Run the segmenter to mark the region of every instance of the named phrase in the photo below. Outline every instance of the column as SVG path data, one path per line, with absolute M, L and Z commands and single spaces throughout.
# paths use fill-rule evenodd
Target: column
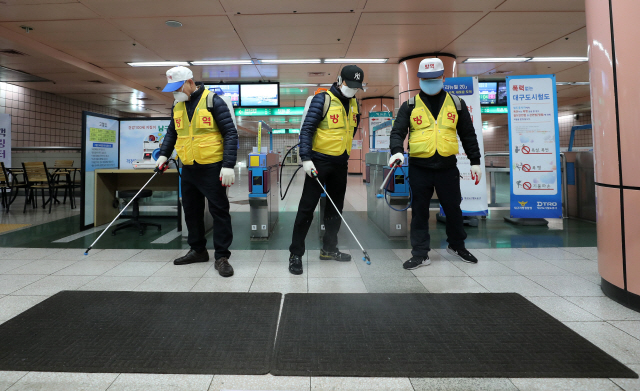
M 640 312 L 640 154 L 638 150 L 640 143 L 640 133 L 638 129 L 637 108 L 640 104 L 638 66 L 640 58 L 635 41 L 639 30 L 636 15 L 640 14 L 640 3 L 636 0 L 586 0 L 586 11 L 590 77 L 597 208 L 598 266 L 602 282 L 602 290 L 609 297 Z

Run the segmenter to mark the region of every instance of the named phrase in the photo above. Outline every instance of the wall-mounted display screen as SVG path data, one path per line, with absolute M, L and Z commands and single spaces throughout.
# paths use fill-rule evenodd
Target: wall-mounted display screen
M 497 82 L 481 82 L 478 83 L 480 99 L 480 105 L 495 105 L 497 102 Z
M 217 84 L 215 85 L 205 85 L 205 88 L 216 93 L 221 96 L 228 96 L 231 100 L 234 107 L 240 107 L 240 88 L 239 84 Z
M 257 84 L 240 84 L 240 106 L 245 107 L 279 107 L 279 83 L 259 83 Z
M 497 99 L 497 105 L 506 106 L 507 104 L 507 89 L 506 82 L 498 82 Z

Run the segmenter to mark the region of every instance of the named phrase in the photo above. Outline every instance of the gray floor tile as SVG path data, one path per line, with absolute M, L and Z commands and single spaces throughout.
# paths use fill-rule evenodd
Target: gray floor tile
M 11 254 L 11 259 L 28 259 L 35 260 L 42 259 L 47 256 L 50 256 L 54 254 L 63 250 L 64 249 L 58 248 L 30 248 Z
M 449 253 L 446 248 L 442 249 L 433 250 L 429 253 L 430 257 L 436 255 L 434 254 L 438 254 L 445 259 L 452 261 L 456 263 L 465 263 L 456 256 Z M 476 249 L 471 249 L 470 252 L 477 258 L 479 262 L 494 261 L 494 259 Z
M 46 276 L 40 275 L 0 275 L 0 294 L 11 294 L 16 291 L 29 285 L 45 277 Z
M 213 260 L 209 262 L 194 263 L 186 265 L 182 265 L 176 266 L 171 262 L 167 263 L 161 268 L 152 275 L 154 277 L 188 277 L 199 278 L 203 277 L 208 270 L 213 267 Z
M 567 271 L 576 274 L 588 274 L 598 275 L 598 267 L 597 263 L 589 260 L 571 260 L 563 259 L 561 260 L 547 260 L 547 262 Z
M 94 249 L 89 253 L 90 257 L 89 258 L 93 261 L 125 261 L 135 256 L 144 250 L 138 249 L 104 249 L 96 253 L 93 253 Z
M 537 296 L 531 296 L 527 299 L 552 316 L 561 321 L 572 321 L 570 322 L 579 321 L 583 322 L 592 321 L 600 321 L 602 320 L 591 313 L 561 297 L 555 296 L 551 297 Z
M 523 276 L 497 276 L 493 277 L 489 276 L 474 277 L 474 279 L 484 287 L 491 292 L 511 292 L 518 293 L 524 296 L 555 296 L 555 294 Z
M 564 259 L 586 259 L 581 256 L 564 250 L 560 248 L 523 248 L 522 251 L 539 259 L 545 260 Z
M 640 379 L 623 379 L 613 378 L 611 380 L 624 390 L 627 391 L 640 391 Z M 640 365 L 628 365 L 629 368 L 638 374 L 640 374 Z
M 58 260 L 73 261 L 88 260 L 99 254 L 104 250 L 98 249 L 92 249 L 87 256 L 84 255 L 86 249 L 74 248 L 72 249 L 64 249 L 45 256 L 41 259 L 48 260 Z
M 566 299 L 582 308 L 603 320 L 610 321 L 640 320 L 640 313 L 625 307 L 621 305 L 609 298 L 604 296 L 602 297 L 566 297 Z
M 182 250 L 174 250 L 152 249 L 147 249 L 140 252 L 127 260 L 127 262 L 169 262 L 179 257 L 187 254 L 189 250 L 184 249 Z M 209 255 L 212 256 L 211 252 Z
M 36 390 L 57 391 L 104 391 L 112 384 L 118 375 L 113 373 L 104 374 L 96 373 L 70 373 L 48 372 L 30 372 L 22 378 L 9 389 L 12 391 L 32 391 Z
M 418 277 L 450 277 L 454 276 L 465 277 L 468 275 L 460 269 L 452 262 L 443 258 L 439 260 L 432 259 L 430 265 L 420 267 L 411 271 L 411 273 Z
M 116 276 L 139 277 L 148 277 L 152 275 L 166 264 L 168 262 L 131 262 L 127 261 L 117 266 L 105 273 L 106 276 Z
M 472 278 L 470 277 L 418 277 L 418 279 L 426 288 L 430 293 L 485 293 L 489 291 L 486 289 Z
M 79 261 L 69 266 L 54 273 L 54 275 L 93 275 L 97 276 L 103 274 L 117 266 L 125 261 L 122 260 L 116 261 L 100 260 L 102 261 L 89 260 L 84 261 Z
M 266 250 L 232 250 L 230 259 L 229 257 L 230 262 L 246 261 L 255 262 L 260 262 L 263 258 Z
M 529 276 L 529 278 L 549 290 L 560 296 L 603 296 L 600 286 L 577 276 L 569 275 L 565 276 Z
M 253 277 L 239 277 L 235 275 L 231 277 L 225 278 L 218 275 L 217 277 L 209 278 L 201 278 L 190 291 L 195 292 L 248 292 L 253 281 Z
M 473 264 L 461 262 L 455 262 L 454 265 L 460 269 L 468 275 L 472 277 L 479 276 L 516 276 L 520 274 L 505 266 L 501 263 L 496 261 L 480 261 L 476 264 Z
M 256 274 L 259 267 L 262 261 L 235 260 L 230 260 L 230 265 L 234 268 L 234 273 L 233 277 L 248 278 L 253 278 Z M 203 277 L 206 278 L 220 278 L 219 272 L 214 267 L 210 267 L 207 271 Z
M 237 390 L 261 390 L 304 391 L 309 391 L 310 387 L 310 377 L 299 377 L 277 376 L 270 375 L 256 376 L 220 375 L 215 375 L 208 391 Z
M 64 290 L 75 290 L 86 284 L 97 277 L 93 276 L 47 276 L 13 293 L 13 295 L 35 295 L 50 296 Z
M 0 391 L 5 391 L 15 383 L 27 374 L 29 372 L 15 371 L 0 371 Z
M 86 291 L 131 291 L 144 282 L 149 277 L 131 277 L 109 276 L 99 276 L 77 289 L 79 290 Z
M 4 296 L 0 301 L 0 320 L 7 320 L 12 318 L 16 316 L 39 303 L 47 298 L 46 296 Z
M 17 260 L 13 259 L 1 259 L 0 262 L 0 274 L 9 274 L 11 270 L 24 266 L 32 262 L 34 262 L 34 260 L 22 259 Z
M 341 278 L 352 277 L 357 278 L 361 277 L 360 273 L 355 263 L 358 260 L 354 260 L 347 262 L 340 262 L 327 260 L 323 261 L 317 260 L 319 261 L 308 261 L 308 274 L 309 278 L 316 277 L 320 278 L 325 277 L 337 277 Z
M 362 277 L 374 277 L 397 276 L 411 277 L 414 274 L 402 267 L 403 261 L 399 258 L 390 250 L 374 250 L 368 251 L 371 258 L 371 264 L 367 265 L 364 261 L 361 260 L 360 250 L 353 250 L 352 248 L 351 253 L 355 255 L 353 261 L 359 270 Z
M 288 250 L 267 250 L 264 255 L 262 259 L 263 262 L 269 262 L 278 261 L 280 262 L 285 261 L 289 262 L 288 261 L 290 254 Z M 303 255 L 303 260 L 307 259 L 306 258 L 306 254 L 304 257 Z
M 415 391 L 516 391 L 518 390 L 509 379 L 489 378 L 410 378 Z
M 11 254 L 25 250 L 26 248 L 6 247 L 0 247 L 0 259 L 11 259 L 10 253 Z
M 535 379 L 537 378 L 527 379 L 518 378 L 516 379 L 511 379 L 514 385 L 521 391 L 599 391 L 621 391 L 610 379 Z
M 372 277 L 368 276 L 362 278 L 365 284 L 369 293 L 427 293 L 429 292 L 425 287 L 415 276 L 403 277 L 392 276 L 386 277 Z
M 528 261 L 500 261 L 500 263 L 520 274 L 525 276 L 540 275 L 570 275 L 571 273 L 548 262 L 549 261 L 535 260 L 530 260 Z
M 134 289 L 134 291 L 143 291 L 166 292 L 189 292 L 193 288 L 200 278 L 188 277 L 155 277 L 153 276 L 148 278 Z
M 18 268 L 11 270 L 6 274 L 21 274 L 25 275 L 30 274 L 49 275 L 76 263 L 78 261 L 52 260 L 36 260 Z
M 303 265 L 303 275 L 294 275 L 289 272 L 288 268 L 289 264 L 288 260 L 262 262 L 259 267 L 256 274 L 256 278 L 284 278 L 299 279 L 303 278 L 306 279 L 306 274 L 308 270 L 308 266 L 306 260 L 303 259 L 302 263 Z
M 598 252 L 597 247 L 563 247 L 562 249 L 564 250 L 591 260 L 597 260 L 598 258 Z
M 260 277 L 256 277 L 251 285 L 250 292 L 271 292 L 292 293 L 307 293 L 307 278 L 303 275 L 301 276 L 294 276 L 297 278 L 280 278 L 268 277 L 264 278 Z
M 320 278 L 316 278 L 309 276 L 308 281 L 308 289 L 309 293 L 367 293 L 367 289 L 361 277 L 354 277 L 338 278 L 332 277 Z
M 606 322 L 565 322 L 566 325 L 591 342 L 618 360 L 625 364 L 640 364 L 640 341 Z
M 640 340 L 640 321 L 611 321 L 607 322 L 619 329 L 624 331 L 634 337 Z
M 414 391 L 411 382 L 408 378 L 380 378 L 370 377 L 366 378 L 350 377 L 311 377 L 311 391 L 323 391 L 327 390 L 336 391 L 348 391 L 352 390 L 373 391 Z
M 186 375 L 164 374 L 120 374 L 109 388 L 109 391 L 146 391 L 150 390 L 159 391 L 206 391 L 211 383 L 213 375 Z
M 491 259 L 499 261 L 509 261 L 518 260 L 522 261 L 531 260 L 536 260 L 537 258 L 529 254 L 525 253 L 519 249 L 513 248 L 502 248 L 496 249 L 493 248 L 489 249 L 484 249 L 474 250 L 475 252 L 482 253 L 490 257 Z

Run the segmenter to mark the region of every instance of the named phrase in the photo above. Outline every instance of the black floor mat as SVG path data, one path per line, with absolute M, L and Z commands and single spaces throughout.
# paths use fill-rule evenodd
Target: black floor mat
M 277 339 L 272 373 L 276 375 L 322 376 L 429 377 L 568 377 L 581 378 L 638 377 L 635 373 L 518 294 L 286 294 Z
M 199 293 L 66 291 L 55 295 L 0 326 L 0 370 L 87 372 L 205 374 L 265 374 L 269 372 L 281 299 L 281 293 Z

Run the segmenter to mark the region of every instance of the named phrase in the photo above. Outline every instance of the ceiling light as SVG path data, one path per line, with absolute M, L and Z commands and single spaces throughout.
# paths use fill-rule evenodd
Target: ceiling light
M 584 62 L 588 61 L 588 57 L 535 57 L 530 60 L 532 62 Z
M 573 82 L 570 84 L 575 85 L 590 85 L 590 82 Z
M 374 59 L 349 59 L 337 58 L 335 59 L 326 59 L 325 58 L 324 63 L 386 63 L 388 60 L 388 58 Z
M 178 21 L 172 20 L 168 20 L 164 23 L 168 26 L 171 27 L 182 27 L 182 23 Z
M 532 58 L 528 57 L 506 57 L 504 58 L 469 58 L 466 60 L 462 62 L 465 63 L 490 63 L 511 62 L 525 62 L 530 60 Z
M 559 86 L 568 85 L 590 85 L 590 82 L 556 82 L 556 85 L 561 85 Z
M 320 87 L 330 87 L 334 84 L 319 84 Z
M 190 61 L 191 64 L 196 66 L 211 65 L 249 65 L 253 64 L 252 60 L 217 60 L 213 61 Z
M 126 63 L 129 65 L 133 67 L 144 67 L 165 66 L 171 67 L 178 66 L 187 66 L 191 65 L 188 62 L 184 61 L 159 61 L 157 62 L 134 62 Z
M 316 64 L 321 63 L 321 59 L 296 59 L 292 60 L 258 60 L 263 64 L 307 64 L 312 63 Z

